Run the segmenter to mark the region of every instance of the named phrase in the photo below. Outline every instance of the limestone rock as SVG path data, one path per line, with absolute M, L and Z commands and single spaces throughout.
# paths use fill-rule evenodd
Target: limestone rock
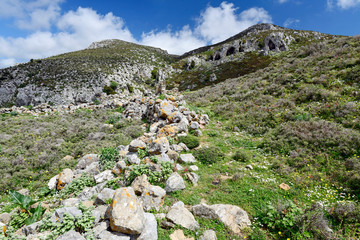
M 198 181 L 199 181 L 200 178 L 196 173 L 192 172 L 187 172 L 189 173 L 185 173 L 185 175 L 192 184 L 196 186 Z
M 0 222 L 5 223 L 3 224 L 8 224 L 10 222 L 11 218 L 11 214 L 9 213 L 1 213 L 0 216 Z
M 146 148 L 146 144 L 143 141 L 136 139 L 132 141 L 131 142 L 129 146 L 129 151 L 132 152 L 137 152 L 139 148 L 140 149 L 144 149 Z
M 200 126 L 198 122 L 194 121 L 193 120 L 190 124 L 190 129 L 195 130 L 199 129 Z
M 131 187 L 126 188 L 120 188 L 116 190 L 109 210 L 110 214 L 110 226 L 112 230 L 118 232 L 128 234 L 141 234 L 144 228 L 145 222 L 145 218 L 143 209 L 141 204 L 137 198 L 134 191 Z
M 76 169 L 84 169 L 94 162 L 99 162 L 100 160 L 100 159 L 99 155 L 95 154 L 88 154 L 84 156 L 79 160 L 79 161 L 76 167 Z
M 214 205 L 200 204 L 192 207 L 194 215 L 210 219 L 218 219 L 231 229 L 235 234 L 240 234 L 243 228 L 251 226 L 251 222 L 247 214 L 244 210 L 237 206 L 226 204 L 216 204 Z
M 30 225 L 28 225 L 23 228 L 22 227 L 22 231 L 25 235 L 26 236 L 33 234 L 36 234 L 39 226 L 40 224 L 40 222 L 36 222 Z
M 106 170 L 102 172 L 97 175 L 94 176 L 94 179 L 96 183 L 97 184 L 107 181 L 114 179 L 114 175 L 113 175 L 111 170 Z
M 82 214 L 82 213 L 78 208 L 74 207 L 64 207 L 66 208 L 61 208 L 56 210 L 55 212 L 55 216 L 56 216 L 58 222 L 62 222 L 63 218 L 66 213 L 71 215 L 75 217 L 77 216 L 81 216 Z
M 23 195 L 24 195 L 28 196 L 30 193 L 31 192 L 27 189 L 22 189 L 16 192 L 18 192 L 19 193 Z
M 94 203 L 97 205 L 105 205 L 107 200 L 110 199 L 112 199 L 114 195 L 115 191 L 115 190 L 109 188 L 105 188 L 98 194 L 97 198 L 96 198 Z
M 176 151 L 169 149 L 171 150 L 168 150 L 167 154 L 171 160 L 176 161 L 177 161 L 177 160 L 179 156 L 179 155 Z
M 138 240 L 156 240 L 158 239 L 157 228 L 157 222 L 154 215 L 150 213 L 145 213 L 145 226 L 141 234 L 137 239 Z
M 168 213 L 167 212 L 166 218 L 170 221 L 181 226 L 190 230 L 194 231 L 199 228 L 199 224 L 195 219 L 191 212 L 183 206 L 179 205 L 174 205 L 174 207 L 173 205 Z
M 198 166 L 194 165 L 191 165 L 189 168 L 190 171 L 198 171 L 199 170 Z
M 73 181 L 74 175 L 71 169 L 65 169 L 58 175 L 57 182 L 56 186 L 57 190 L 60 190 L 64 188 L 65 186 Z
M 135 193 L 135 194 L 140 195 L 147 189 L 149 189 L 151 185 L 148 181 L 147 179 L 147 175 L 145 174 L 142 175 L 137 177 L 136 177 L 132 183 L 131 186 L 133 189 Z
M 143 208 L 145 211 L 149 211 L 153 209 L 159 211 L 160 208 L 163 204 L 164 200 L 163 200 L 166 194 L 166 191 L 162 188 L 158 186 L 150 186 L 149 188 L 143 191 L 140 197 L 140 198 L 142 202 Z
M 130 162 L 128 163 L 139 165 L 141 161 L 142 160 L 138 157 L 137 153 L 131 152 L 129 152 L 126 156 L 128 161 Z
M 105 230 L 104 230 L 97 234 L 97 239 L 100 240 L 130 240 L 131 238 L 130 236 L 117 232 L 112 232 Z
M 183 179 L 177 172 L 173 172 L 166 182 L 166 185 L 165 190 L 167 193 L 185 189 L 185 184 Z
M 215 231 L 211 230 L 206 230 L 203 234 L 199 239 L 200 240 L 217 240 L 217 237 Z
M 71 207 L 75 206 L 79 203 L 79 199 L 77 198 L 68 198 L 70 199 L 65 199 L 62 201 L 61 202 L 62 205 L 66 207 Z
M 177 229 L 179 230 L 174 231 L 174 233 L 170 235 L 170 239 L 173 240 L 194 240 L 194 238 L 188 238 L 186 237 L 181 229 Z
M 169 142 L 167 138 L 166 137 L 162 137 L 154 140 L 150 143 L 149 152 L 149 154 L 154 155 L 158 155 L 164 152 L 165 154 L 169 149 Z
M 179 158 L 179 161 L 182 163 L 195 163 L 196 161 L 195 157 L 191 154 L 181 154 Z
M 56 175 L 50 179 L 48 183 L 48 188 L 51 190 L 56 189 L 58 175 Z
M 74 230 L 71 230 L 66 233 L 58 237 L 56 240 L 85 240 L 85 238 L 79 233 Z
M 171 116 L 172 112 L 174 108 L 172 104 L 169 102 L 165 100 L 161 102 L 159 108 L 158 116 L 159 116 L 164 119 L 169 118 L 167 117 Z

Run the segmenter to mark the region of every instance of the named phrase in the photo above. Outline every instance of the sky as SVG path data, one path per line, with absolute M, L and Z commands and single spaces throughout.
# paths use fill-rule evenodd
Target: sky
M 43 58 L 63 53 L 87 48 L 92 42 L 108 39 L 119 39 L 145 45 L 159 47 L 166 50 L 172 54 L 181 54 L 202 46 L 217 43 L 234 35 L 257 23 L 271 23 L 285 27 L 302 30 L 311 30 L 331 34 L 352 36 L 360 34 L 360 0 L 230 0 L 226 1 L 210 0 L 103 0 L 99 1 L 91 0 L 0 0 L 0 69 L 34 59 Z

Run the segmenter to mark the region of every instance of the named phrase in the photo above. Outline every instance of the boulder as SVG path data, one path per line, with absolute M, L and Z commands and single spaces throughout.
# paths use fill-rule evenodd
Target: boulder
M 114 179 L 114 175 L 113 175 L 111 170 L 106 170 L 94 176 L 94 179 L 96 183 L 97 184 L 107 181 Z
M 50 179 L 48 183 L 48 188 L 51 190 L 56 189 L 58 175 L 56 175 Z
M 196 186 L 198 181 L 199 181 L 200 178 L 196 173 L 192 172 L 187 172 L 189 173 L 185 173 L 185 175 L 190 182 L 194 185 Z
M 210 219 L 217 219 L 224 223 L 230 229 L 236 234 L 240 234 L 242 229 L 251 226 L 251 222 L 247 214 L 244 210 L 237 206 L 226 204 L 216 204 L 214 205 L 200 204 L 192 207 L 194 215 L 205 218 Z
M 200 126 L 198 122 L 194 121 L 193 120 L 190 124 L 190 128 L 191 130 L 195 130 L 199 129 Z
M 92 175 L 96 175 L 100 173 L 100 166 L 99 162 L 94 162 L 92 163 L 86 167 L 83 171 L 80 172 L 85 173 Z
M 126 157 L 130 164 L 134 164 L 139 165 L 141 161 L 142 160 L 138 157 L 137 153 L 131 152 L 129 152 L 126 156 Z
M 131 238 L 130 236 L 117 232 L 112 232 L 105 230 L 103 230 L 98 234 L 96 239 L 101 240 L 130 240 Z
M 159 116 L 164 119 L 166 119 L 171 116 L 172 112 L 174 108 L 172 104 L 169 102 L 165 100 L 161 102 L 159 108 L 158 116 Z
M 139 148 L 140 149 L 144 149 L 146 148 L 146 144 L 142 141 L 137 139 L 133 140 L 132 140 L 129 146 L 129 151 L 132 152 L 137 152 Z
M 170 221 L 183 227 L 190 230 L 194 231 L 199 228 L 199 224 L 195 219 L 191 212 L 182 205 L 184 204 L 174 204 L 171 208 L 169 212 L 167 213 L 166 218 Z
M 176 126 L 167 125 L 163 127 L 158 130 L 157 137 L 175 137 L 178 132 L 178 127 Z
M 74 177 L 73 171 L 70 169 L 64 169 L 58 176 L 57 178 L 57 182 L 56 186 L 57 190 L 61 190 L 62 189 L 68 184 L 72 182 Z
M 165 195 L 166 195 L 166 191 L 162 188 L 158 186 L 150 186 L 149 189 L 144 190 L 146 191 L 143 191 L 140 197 L 143 207 L 144 210 L 147 211 L 154 209 L 158 212 L 160 208 L 163 204 Z
M 217 237 L 215 231 L 211 230 L 207 230 L 202 234 L 204 235 L 200 236 L 199 240 L 217 240 Z
M 185 184 L 183 179 L 177 172 L 173 172 L 166 182 L 165 192 L 166 191 L 168 193 L 173 192 L 178 190 L 182 190 L 185 189 Z
M 109 210 L 110 216 L 110 226 L 113 231 L 128 234 L 141 234 L 144 228 L 145 222 L 145 217 L 144 212 L 142 206 L 140 202 L 137 198 L 134 191 L 131 187 L 126 188 L 120 188 L 116 190 Z
M 150 213 L 145 213 L 145 226 L 141 234 L 137 239 L 138 240 L 156 240 L 158 239 L 157 228 L 157 223 L 156 219 L 154 215 Z
M 0 216 L 0 222 L 5 223 L 3 224 L 8 224 L 10 222 L 11 218 L 11 214 L 9 213 L 1 213 Z
M 179 162 L 184 163 L 195 163 L 196 161 L 195 157 L 191 154 L 181 154 L 179 158 Z
M 179 155 L 176 151 L 169 149 L 171 150 L 168 150 L 167 154 L 171 160 L 176 161 L 177 161 L 177 160 L 179 156 Z
M 26 236 L 33 234 L 36 234 L 39 226 L 41 222 L 39 221 L 40 222 L 36 222 L 30 225 L 28 225 L 22 228 L 23 235 L 24 233 L 25 235 Z
M 85 240 L 85 238 L 79 233 L 74 230 L 71 230 L 62 235 L 57 238 L 56 240 Z
M 81 210 L 80 210 L 76 207 L 66 207 L 64 208 L 60 208 L 56 210 L 55 211 L 55 216 L 57 220 L 57 222 L 62 222 L 63 218 L 66 213 L 72 215 L 74 217 L 81 216 L 82 214 Z
M 136 195 L 141 195 L 145 190 L 149 189 L 151 185 L 148 181 L 147 179 L 147 175 L 145 174 L 142 175 L 137 177 L 136 177 L 132 183 L 131 186 L 133 189 Z
M 95 205 L 105 205 L 107 200 L 110 199 L 112 199 L 114 195 L 115 191 L 115 190 L 108 188 L 104 188 L 98 195 L 96 199 L 95 200 Z
M 76 167 L 76 169 L 84 169 L 90 165 L 91 163 L 95 162 L 99 162 L 100 160 L 100 156 L 96 154 L 88 154 L 84 156 L 79 160 L 79 161 Z
M 169 142 L 167 138 L 166 137 L 162 137 L 154 140 L 150 143 L 149 150 L 149 154 L 152 155 L 158 155 L 162 153 L 166 153 L 169 149 Z
M 65 199 L 61 201 L 61 205 L 65 206 L 66 207 L 72 207 L 78 205 L 80 200 L 77 198 L 68 198 L 70 199 Z

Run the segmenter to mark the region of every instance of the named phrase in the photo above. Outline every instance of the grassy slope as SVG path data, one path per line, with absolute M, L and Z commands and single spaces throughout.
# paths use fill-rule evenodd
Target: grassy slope
M 282 199 L 295 202 L 304 209 L 316 201 L 322 202 L 327 210 L 327 219 L 339 238 L 359 238 L 359 221 L 351 222 L 345 217 L 340 221 L 333 208 L 339 202 L 356 202 L 357 209 L 360 195 L 359 177 L 360 163 L 360 105 L 359 101 L 360 45 L 360 38 L 347 37 L 333 39 L 300 47 L 292 51 L 279 54 L 268 67 L 253 73 L 187 94 L 187 101 L 212 114 L 213 123 L 219 121 L 221 125 L 212 125 L 212 129 L 207 130 L 203 138 L 204 144 L 219 147 L 230 156 L 237 150 L 249 155 L 245 163 L 225 161 L 204 170 L 199 190 L 189 191 L 179 197 L 187 202 L 197 199 L 204 198 L 213 203 L 225 202 L 238 204 L 251 213 L 253 218 L 261 218 L 264 213 L 264 206 L 269 201 L 278 206 Z M 263 222 L 257 221 L 255 233 L 260 233 L 253 239 L 261 239 L 260 235 L 273 238 L 298 237 L 299 232 L 291 228 L 267 230 L 264 234 L 259 234 L 266 229 Z M 222 181 L 220 186 L 213 186 L 211 179 L 219 175 L 228 175 L 232 177 L 238 174 L 235 181 L 229 180 Z M 311 233 L 312 238 L 322 238 L 316 229 L 311 229 L 311 225 L 316 227 L 316 223 L 309 221 L 307 230 L 299 234 L 304 237 L 306 231 Z M 278 186 L 282 181 L 292 186 L 290 191 L 279 190 Z M 245 171 L 244 166 L 250 163 L 254 166 L 254 171 Z M 240 129 L 241 133 L 231 132 L 235 126 Z

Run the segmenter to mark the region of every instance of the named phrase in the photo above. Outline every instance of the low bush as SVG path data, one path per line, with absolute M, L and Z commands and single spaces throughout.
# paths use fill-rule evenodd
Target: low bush
M 118 161 L 119 155 L 119 153 L 117 149 L 112 147 L 106 147 L 108 148 L 104 148 L 101 150 L 100 161 L 101 168 L 104 170 L 108 169 L 112 169 L 117 161 Z
M 250 158 L 249 153 L 248 155 L 245 151 L 237 150 L 232 157 L 235 161 L 246 162 L 250 160 Z
M 225 154 L 217 147 L 206 147 L 197 150 L 193 152 L 194 157 L 203 164 L 212 164 L 221 161 L 225 158 Z
M 130 183 L 137 177 L 142 175 L 145 174 L 148 176 L 148 181 L 152 184 L 158 184 L 167 180 L 170 176 L 173 171 L 173 165 L 169 162 L 162 162 L 161 165 L 161 171 L 153 171 L 151 170 L 149 165 L 143 164 L 137 165 L 131 169 L 130 173 L 127 177 L 126 180 L 129 184 Z
M 63 198 L 71 194 L 75 195 L 73 196 L 78 196 L 85 188 L 86 187 L 91 187 L 95 186 L 95 182 L 93 177 L 86 174 L 82 174 L 80 178 L 74 179 L 70 184 L 66 185 L 62 191 L 60 193 L 60 197 Z
M 184 143 L 189 149 L 192 149 L 198 147 L 200 145 L 200 141 L 199 138 L 191 135 L 186 135 L 188 136 L 181 136 L 179 137 L 179 141 L 180 143 Z

